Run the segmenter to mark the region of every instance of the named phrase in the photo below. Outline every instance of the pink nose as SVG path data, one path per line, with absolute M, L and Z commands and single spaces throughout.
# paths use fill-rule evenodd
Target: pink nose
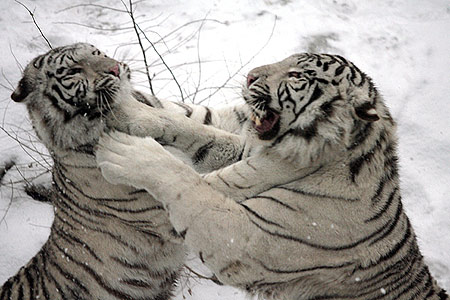
M 247 79 L 247 87 L 248 87 L 254 82 L 258 79 L 258 77 L 248 74 Z
M 120 70 L 119 69 L 119 65 L 117 64 L 109 70 L 109 74 L 111 74 L 117 77 L 119 77 Z

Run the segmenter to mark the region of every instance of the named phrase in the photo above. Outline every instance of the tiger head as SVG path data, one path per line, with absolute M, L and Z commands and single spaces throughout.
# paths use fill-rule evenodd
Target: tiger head
M 277 63 L 261 66 L 250 71 L 247 77 L 247 84 L 243 91 L 243 96 L 251 111 L 251 136 L 256 136 L 258 140 L 268 147 L 295 160 L 317 161 L 324 157 L 329 157 L 331 153 L 338 154 L 349 149 L 356 140 L 359 131 L 368 123 L 381 122 L 380 119 L 392 120 L 370 78 L 363 73 L 354 65 L 343 57 L 336 55 L 303 53 L 293 55 Z
M 28 64 L 16 89 L 11 96 L 14 101 L 25 103 L 34 127 L 40 139 L 50 148 L 58 147 L 64 149 L 85 147 L 93 143 L 99 136 L 103 128 L 102 117 L 121 99 L 131 90 L 130 83 L 130 71 L 128 66 L 109 57 L 95 47 L 89 44 L 78 43 L 72 45 L 56 48 L 43 55 L 37 57 Z

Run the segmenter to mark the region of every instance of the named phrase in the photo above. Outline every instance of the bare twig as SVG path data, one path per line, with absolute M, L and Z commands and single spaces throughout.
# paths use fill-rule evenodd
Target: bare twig
M 200 19 L 187 22 L 181 25 L 170 32 L 161 38 L 162 39 L 166 39 L 170 36 L 177 32 L 183 28 L 188 26 L 189 25 L 197 23 L 213 22 L 218 23 L 224 25 L 226 25 L 226 23 L 215 19 L 211 19 L 203 18 L 204 19 Z M 162 41 L 160 40 L 159 40 L 154 43 L 156 44 Z M 194 35 L 195 37 L 195 34 Z
M 229 78 L 217 89 L 207 97 L 201 100 L 198 104 L 200 104 L 209 99 L 227 85 L 229 81 L 233 78 L 246 66 L 267 46 L 271 39 L 273 35 L 276 26 L 277 16 L 275 16 L 274 22 L 271 33 L 270 34 L 267 40 L 263 46 L 248 60 L 243 64 L 241 64 L 241 67 L 236 70 L 233 74 L 230 74 Z
M 184 98 L 182 89 L 173 72 L 167 64 L 160 53 L 159 53 L 154 44 L 147 36 L 144 30 L 142 30 L 135 20 L 133 10 L 133 1 L 129 0 L 129 9 L 125 3 L 121 0 L 123 4 L 128 12 L 132 20 L 138 39 L 140 47 L 144 57 L 144 61 L 146 69 L 147 77 L 149 81 L 151 89 L 152 94 L 154 95 L 153 89 L 151 83 L 151 79 L 149 74 L 148 65 L 146 58 L 145 51 L 141 41 L 140 34 L 142 34 L 147 42 L 149 43 L 159 58 L 171 75 L 179 90 L 180 91 L 181 101 L 184 102 Z
M 34 16 L 34 12 L 33 12 L 25 5 L 19 1 L 17 0 L 14 1 L 19 4 L 25 8 L 29 13 L 33 21 L 33 22 L 48 45 L 50 49 L 54 49 L 53 48 L 49 41 L 46 37 L 37 23 L 35 18 Z
M 20 182 L 24 182 L 28 185 L 31 185 L 31 181 L 30 183 L 29 178 L 26 178 L 20 170 L 16 164 L 15 168 L 16 170 L 22 178 L 23 180 Z M 12 184 L 14 183 L 10 182 L 12 186 Z
M 25 178 L 23 174 L 19 170 L 16 164 L 16 169 L 22 178 L 21 180 L 16 180 L 9 183 L 3 184 L 6 186 L 10 184 L 23 184 L 27 185 L 32 183 L 35 180 L 49 173 L 51 171 L 44 171 L 34 176 L 32 176 Z M 25 189 L 23 188 L 19 190 L 25 191 Z M 19 188 L 15 188 L 16 190 Z
M 50 170 L 45 166 L 26 150 L 27 149 L 34 152 L 37 152 L 36 149 L 34 149 L 23 143 L 18 139 L 17 135 L 17 133 L 15 137 L 6 130 L 4 128 L 0 127 L 1 130 L 7 135 L 11 138 L 18 142 L 20 147 L 21 147 L 24 152 L 35 161 L 35 162 L 46 170 Z M 48 163 L 44 158 L 44 160 L 48 165 Z M 38 152 L 40 155 L 41 153 Z M 41 156 L 42 158 L 42 155 Z
M 6 116 L 9 105 L 10 105 L 11 101 L 8 101 L 6 107 L 4 108 L 4 112 L 2 120 L 2 128 L 4 127 L 5 123 Z
M 23 67 L 15 55 L 15 54 L 11 46 L 11 43 L 9 46 L 10 52 L 14 59 L 16 64 L 21 72 L 23 72 L 24 67 L 23 69 Z
M 5 219 L 10 208 L 11 207 L 14 194 L 14 189 L 12 181 L 11 182 L 11 195 L 10 200 L 3 216 L 1 220 L 0 218 L 0 226 L 1 224 Z M 5 224 L 7 225 L 6 222 L 5 220 Z
M 160 53 L 158 51 L 155 47 L 154 45 L 147 36 L 144 31 L 143 31 L 137 26 L 141 32 L 144 36 L 146 40 L 150 43 L 153 49 L 156 53 L 164 65 L 171 75 L 178 88 L 180 92 L 181 101 L 184 102 L 184 98 L 183 93 L 181 86 L 175 76 L 172 70 L 167 64 Z
M 4 72 L 4 70 L 2 67 L 1 70 L 2 76 L 9 85 L 9 86 L 6 85 L 2 83 L 0 83 L 0 87 L 1 86 L 6 89 L 12 92 L 13 92 L 15 88 L 14 89 L 14 85 L 11 82 L 7 77 Z
M 76 5 L 70 6 L 60 10 L 56 11 L 57 14 L 65 11 L 81 7 L 94 7 L 103 9 L 107 9 L 112 11 L 121 12 L 127 12 L 124 10 L 118 9 L 111 7 L 95 4 L 80 4 Z
M 128 8 L 124 2 L 123 0 L 121 0 L 121 1 L 130 17 L 132 21 L 133 25 L 138 41 L 143 56 L 146 73 L 149 85 L 150 90 L 152 95 L 155 95 L 152 84 L 152 80 L 149 72 L 149 68 L 146 55 L 139 32 L 137 24 L 134 17 L 133 10 L 132 6 L 133 4 L 132 0 L 129 0 L 129 3 L 130 7 Z
M 120 31 L 131 30 L 134 28 L 132 27 L 124 27 L 108 28 L 98 27 L 90 25 L 88 25 L 76 22 L 68 21 L 62 21 L 60 22 L 53 22 L 53 24 L 58 24 L 75 25 L 79 26 L 93 29 L 101 31 L 114 31 L 112 32 Z
M 195 103 L 195 99 L 197 95 L 198 91 L 200 87 L 202 74 L 202 65 L 200 53 L 200 40 L 201 30 L 205 22 L 206 21 L 203 21 L 200 26 L 199 31 L 198 29 L 197 46 L 197 50 L 198 70 L 198 81 L 195 87 L 195 91 L 192 99 L 192 103 Z M 204 19 L 202 20 L 206 20 L 207 14 Z
M 30 226 L 44 228 L 51 228 L 51 226 L 40 225 L 38 224 L 28 223 Z

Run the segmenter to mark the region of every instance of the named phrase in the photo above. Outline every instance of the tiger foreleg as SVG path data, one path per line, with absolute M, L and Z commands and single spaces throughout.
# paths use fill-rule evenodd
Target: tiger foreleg
M 170 181 L 182 184 L 186 177 L 196 178 L 217 191 L 237 202 L 257 195 L 275 186 L 295 181 L 320 169 L 320 166 L 302 168 L 290 161 L 284 159 L 275 153 L 267 153 L 263 151 L 227 167 L 202 175 L 198 174 L 174 157 L 152 138 L 141 138 L 128 135 L 118 132 L 113 132 L 100 139 L 97 155 L 97 160 L 105 178 L 112 183 L 129 185 L 142 189 L 147 189 L 153 194 L 153 190 L 148 184 L 163 185 Z M 191 182 L 187 182 L 189 189 L 196 188 Z M 271 173 L 271 181 L 264 177 Z M 142 155 L 142 153 L 151 153 L 151 155 Z M 157 176 L 161 176 L 160 181 Z
M 188 117 L 184 114 L 185 110 L 181 109 L 179 105 L 166 101 L 161 103 L 165 108 L 155 108 L 133 99 L 128 99 L 120 104 L 110 116 L 108 120 L 108 127 L 132 135 L 142 137 L 151 137 L 158 141 L 162 145 L 175 147 L 190 157 L 193 166 L 199 172 L 208 172 L 228 165 L 238 160 L 242 155 L 244 148 L 244 137 L 230 133 L 212 126 L 208 126 L 201 123 L 204 118 L 201 113 L 193 114 Z M 193 107 L 193 111 L 205 109 L 204 107 Z M 194 117 L 200 114 L 199 121 Z M 211 110 L 207 111 L 211 114 Z
M 148 138 L 143 139 L 119 133 L 113 133 L 108 136 L 102 137 L 97 148 L 97 162 L 102 171 L 103 176 L 112 183 L 131 185 L 137 188 L 146 190 L 164 204 L 169 213 L 170 219 L 176 231 L 185 239 L 185 243 L 194 251 L 204 254 L 204 259 L 209 260 L 208 265 L 217 273 L 230 263 L 230 258 L 239 259 L 243 261 L 242 267 L 254 270 L 262 268 L 257 260 L 248 257 L 258 257 L 258 254 L 251 254 L 246 250 L 258 248 L 248 245 L 264 239 L 255 235 L 256 227 L 249 219 L 248 214 L 243 207 L 230 198 L 216 190 L 191 168 L 176 159 L 159 144 L 155 140 Z M 152 155 L 140 155 L 147 151 Z M 226 250 L 224 245 L 229 245 Z M 235 269 L 229 271 L 235 273 Z

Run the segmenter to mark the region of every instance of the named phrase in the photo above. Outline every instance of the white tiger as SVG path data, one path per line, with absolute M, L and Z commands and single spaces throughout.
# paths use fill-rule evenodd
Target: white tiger
M 54 162 L 52 170 L 53 180 L 52 204 L 55 208 L 55 214 L 49 238 L 40 251 L 17 274 L 6 281 L 0 289 L 0 299 L 139 299 L 166 300 L 171 297 L 174 283 L 185 260 L 185 250 L 169 221 L 163 206 L 144 191 L 127 186 L 115 186 L 104 180 L 96 164 L 93 149 L 105 127 L 105 118 L 118 104 L 142 101 L 145 107 L 155 106 L 163 112 L 165 107 L 172 112 L 187 116 L 201 123 L 215 125 L 216 117 L 212 121 L 211 116 L 221 116 L 230 130 L 239 130 L 238 109 L 220 114 L 203 107 L 193 107 L 161 101 L 153 97 L 147 97 L 132 89 L 130 82 L 130 71 L 127 65 L 111 59 L 92 45 L 80 43 L 54 49 L 34 59 L 26 68 L 17 88 L 11 96 L 14 101 L 26 104 L 34 129 L 51 154 Z M 200 151 L 193 158 L 193 164 L 201 170 L 212 170 L 207 166 L 222 167 L 238 159 L 240 150 L 228 146 L 238 142 L 225 141 L 230 152 L 209 162 L 209 157 Z M 213 152 L 216 147 L 223 148 L 219 142 L 207 148 Z
M 139 138 L 116 132 L 104 136 L 97 151 L 97 161 L 106 179 L 113 183 L 122 183 L 145 189 L 165 205 L 175 230 L 183 236 L 185 242 L 215 274 L 223 283 L 235 286 L 269 299 L 448 299 L 448 295 L 433 279 L 420 253 L 412 227 L 402 208 L 397 165 L 395 123 L 371 80 L 353 64 L 340 55 L 294 54 L 280 62 L 254 69 L 249 73 L 243 95 L 251 112 L 243 127 L 249 132 L 246 141 L 236 138 L 235 149 L 245 148 L 243 159 L 229 166 L 202 176 L 172 156 L 152 138 Z M 207 127 L 149 108 L 142 110 L 128 105 L 122 112 L 118 129 L 132 134 L 149 135 L 161 143 L 171 145 L 189 153 L 191 145 L 207 142 L 209 146 L 223 137 Z M 207 154 L 208 146 L 204 146 L 203 155 Z M 133 130 L 137 123 L 140 130 Z M 242 146 L 245 141 L 251 146 Z

